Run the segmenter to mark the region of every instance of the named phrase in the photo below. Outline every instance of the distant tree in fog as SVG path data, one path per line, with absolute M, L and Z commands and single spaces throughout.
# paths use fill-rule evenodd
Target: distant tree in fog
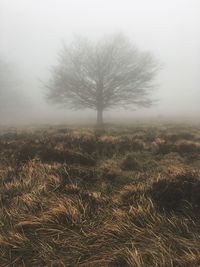
M 52 78 L 48 84 L 48 99 L 55 103 L 69 106 L 76 109 L 89 108 L 97 111 L 97 124 L 100 125 L 103 123 L 103 111 L 115 107 L 119 107 L 123 106 L 127 107 L 132 105 L 149 107 L 152 103 L 150 97 L 154 83 L 154 79 L 159 68 L 157 62 L 150 53 L 140 51 L 126 38 L 122 34 L 103 39 L 95 44 L 82 39 L 77 40 L 69 46 L 64 46 L 59 55 L 58 64 L 51 69 Z
M 18 91 L 17 92 L 17 87 L 19 86 L 17 78 L 16 78 L 14 73 L 13 66 L 5 61 L 1 59 L 0 60 L 0 117 L 2 120 L 2 117 L 7 118 L 13 115 L 20 106 L 22 103 L 21 98 Z

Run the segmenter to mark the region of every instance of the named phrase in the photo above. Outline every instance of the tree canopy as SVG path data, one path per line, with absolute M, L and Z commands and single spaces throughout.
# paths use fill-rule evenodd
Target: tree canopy
M 58 103 L 76 109 L 88 108 L 97 110 L 97 123 L 100 124 L 103 122 L 103 111 L 114 107 L 129 106 L 143 106 L 148 107 L 153 103 L 150 97 L 154 86 L 154 79 L 159 69 L 159 65 L 152 55 L 148 52 L 142 52 L 125 37 L 122 35 L 117 35 L 109 38 L 105 38 L 95 43 L 90 42 L 80 38 L 75 40 L 72 44 L 64 46 L 58 57 L 58 63 L 51 69 L 51 79 L 48 85 L 48 98 L 54 103 Z

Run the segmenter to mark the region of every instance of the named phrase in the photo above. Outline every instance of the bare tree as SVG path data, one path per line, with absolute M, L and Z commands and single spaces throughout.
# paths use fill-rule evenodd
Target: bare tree
M 23 96 L 20 92 L 20 82 L 16 75 L 14 70 L 15 70 L 14 66 L 1 58 L 0 59 L 0 122 L 5 121 L 10 118 L 15 116 L 21 109 L 24 105 L 25 100 Z
M 12 105 L 14 104 L 16 99 L 14 95 L 14 77 L 11 65 L 1 59 L 0 60 L 0 111 L 2 112 L 10 108 L 10 104 Z
M 88 108 L 97 110 L 97 124 L 100 125 L 103 123 L 103 111 L 113 107 L 134 105 L 137 106 L 149 106 L 153 103 L 150 98 L 151 90 L 154 86 L 154 79 L 159 68 L 157 63 L 150 53 L 144 52 L 140 52 L 127 38 L 122 35 L 116 35 L 107 39 L 103 39 L 95 44 L 82 39 L 80 39 L 68 46 L 64 45 L 63 49 L 59 55 L 58 64 L 52 68 L 52 78 L 48 86 L 48 97 L 53 103 L 57 103 L 69 106 L 76 109 Z

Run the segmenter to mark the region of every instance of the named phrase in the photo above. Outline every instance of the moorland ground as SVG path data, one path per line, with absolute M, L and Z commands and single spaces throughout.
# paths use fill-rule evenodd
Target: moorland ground
M 0 266 L 22 267 L 97 266 L 138 266 L 200 266 L 200 126 L 178 125 L 172 124 L 168 125 L 146 126 L 107 126 L 105 131 L 100 134 L 89 127 L 49 127 L 18 129 L 10 129 L 2 128 L 0 132 Z

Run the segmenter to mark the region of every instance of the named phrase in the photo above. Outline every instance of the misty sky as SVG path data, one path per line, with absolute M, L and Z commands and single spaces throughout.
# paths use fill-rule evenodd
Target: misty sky
M 120 32 L 124 32 L 139 48 L 151 51 L 163 64 L 163 68 L 158 77 L 159 86 L 154 97 L 160 100 L 157 106 L 145 111 L 141 110 L 136 113 L 160 115 L 173 114 L 179 115 L 183 113 L 187 115 L 198 114 L 200 110 L 199 100 L 200 94 L 200 0 L 194 0 L 122 0 L 46 0 L 0 0 L 0 56 L 13 63 L 22 82 L 22 89 L 37 106 L 40 110 L 43 105 L 44 91 L 41 81 L 47 81 L 49 77 L 49 68 L 56 63 L 57 54 L 62 47 L 62 41 L 70 42 L 74 35 L 82 35 L 95 40 L 105 34 Z M 52 113 L 56 111 L 55 107 L 50 107 Z M 32 109 L 36 108 L 33 103 Z

